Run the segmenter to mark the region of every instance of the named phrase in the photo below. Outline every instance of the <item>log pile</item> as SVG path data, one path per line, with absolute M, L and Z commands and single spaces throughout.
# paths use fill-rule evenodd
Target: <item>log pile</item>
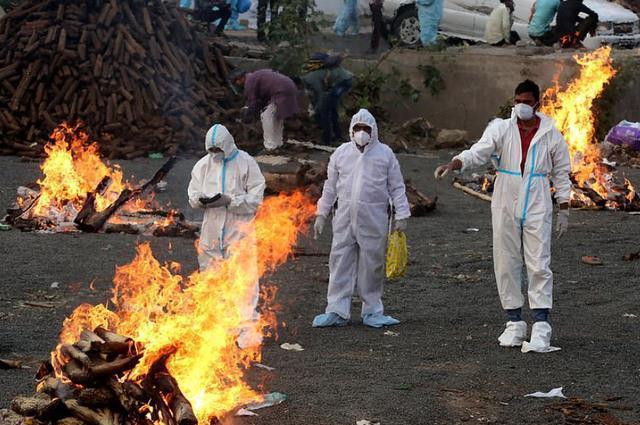
M 127 379 L 127 374 L 139 363 L 142 353 L 133 340 L 99 327 L 93 331 L 83 330 L 77 343 L 59 345 L 53 357 L 55 365 L 49 362 L 43 364 L 37 373 L 37 393 L 32 396 L 18 396 L 11 403 L 11 410 L 25 418 L 24 423 L 67 425 L 114 425 L 125 424 L 150 425 L 161 422 L 167 425 L 197 425 L 197 420 L 190 403 L 184 396 L 175 380 L 165 368 L 166 357 L 162 357 L 154 362 L 143 378 L 134 381 Z
M 39 157 L 52 129 L 63 121 L 81 120 L 86 123 L 93 138 L 98 140 L 105 155 L 112 158 L 135 158 L 150 152 L 166 152 L 172 154 L 196 140 L 199 153 L 202 137 L 211 123 L 229 118 L 223 111 L 229 107 L 230 91 L 225 82 L 229 69 L 219 46 L 208 42 L 174 5 L 160 0 L 81 0 L 72 2 L 63 0 L 24 0 L 0 21 L 0 153 Z

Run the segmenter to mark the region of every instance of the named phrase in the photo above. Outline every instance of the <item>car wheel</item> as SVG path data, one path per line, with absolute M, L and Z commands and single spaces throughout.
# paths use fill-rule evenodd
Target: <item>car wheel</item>
M 404 9 L 404 10 L 399 13 L 394 22 L 393 29 L 394 35 L 405 45 L 417 45 L 420 41 L 420 35 L 421 31 L 417 11 L 414 7 Z

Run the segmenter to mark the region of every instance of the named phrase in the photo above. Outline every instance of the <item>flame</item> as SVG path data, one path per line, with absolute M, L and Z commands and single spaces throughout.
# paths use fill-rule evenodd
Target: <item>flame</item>
M 636 196 L 636 190 L 632 183 L 626 178 L 625 177 L 624 185 L 627 192 L 625 199 L 629 202 L 633 202 Z
M 559 129 L 567 141 L 572 159 L 572 172 L 579 187 L 589 187 L 606 199 L 608 193 L 607 170 L 601 165 L 602 159 L 602 153 L 595 143 L 595 118 L 592 109 L 593 102 L 602 92 L 608 83 L 617 74 L 610 59 L 611 47 L 603 47 L 593 52 L 581 56 L 575 55 L 574 59 L 580 66 L 580 74 L 565 89 L 561 89 L 556 79 L 554 87 L 547 90 L 543 98 L 541 111 L 555 120 Z
M 482 184 L 481 191 L 485 192 L 489 192 L 488 191 L 491 186 L 491 180 L 485 175 L 483 179 Z
M 238 330 L 246 325 L 246 308 L 257 278 L 274 270 L 292 254 L 295 242 L 315 212 L 313 202 L 300 192 L 266 199 L 258 211 L 255 220 L 245 231 L 247 236 L 230 247 L 230 256 L 203 272 L 195 272 L 186 278 L 176 275 L 176 264 L 161 264 L 153 255 L 148 242 L 138 246 L 136 258 L 129 264 L 117 268 L 111 301 L 114 307 L 81 305 L 64 323 L 61 338 L 61 343 L 77 341 L 82 329 L 102 326 L 120 334 L 131 337 L 144 348 L 144 356 L 130 375 L 130 379 L 142 379 L 153 363 L 165 354 L 171 354 L 166 366 L 192 405 L 200 422 L 205 424 L 210 418 L 223 416 L 242 403 L 261 397 L 244 380 L 244 371 L 253 362 L 260 360 L 261 352 L 260 347 L 241 349 L 235 344 Z M 253 326 L 253 331 L 262 332 L 275 325 L 273 313 L 264 308 L 261 317 Z M 263 302 L 266 294 L 268 304 L 274 296 L 273 291 L 263 291 Z
M 83 205 L 89 193 L 94 191 L 98 185 L 105 177 L 109 177 L 109 184 L 104 193 L 96 194 L 95 206 L 97 211 L 102 211 L 112 204 L 124 189 L 133 189 L 132 185 L 123 178 L 123 173 L 120 167 L 104 161 L 100 154 L 98 145 L 91 141 L 87 133 L 81 130 L 82 123 L 71 125 L 64 122 L 52 132 L 49 143 L 45 147 L 46 158 L 41 167 L 43 177 L 36 181 L 40 188 L 40 194 L 31 212 L 32 216 L 58 217 L 58 221 L 72 221 Z M 150 209 L 155 203 L 153 193 L 145 193 L 145 197 L 132 199 L 122 207 L 120 211 L 141 211 Z M 25 204 L 25 199 L 18 197 L 17 202 L 21 207 Z
M 87 133 L 80 130 L 80 124 L 74 126 L 64 123 L 54 130 L 51 136 L 51 141 L 45 147 L 47 158 L 41 166 L 44 177 L 36 182 L 40 187 L 40 196 L 34 208 L 35 215 L 46 215 L 53 208 L 61 211 L 67 203 L 71 203 L 77 210 L 81 208 L 88 193 L 94 190 L 98 184 L 104 177 L 109 176 L 111 180 L 107 192 L 96 197 L 96 207 L 98 211 L 104 210 L 126 186 L 121 169 L 117 166 L 107 165 L 100 156 L 98 146 L 90 141 Z

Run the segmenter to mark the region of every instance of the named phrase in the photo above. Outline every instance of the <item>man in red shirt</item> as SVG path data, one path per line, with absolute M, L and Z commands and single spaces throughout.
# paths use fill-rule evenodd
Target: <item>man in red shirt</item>
M 527 80 L 518 85 L 515 91 L 514 110 L 511 119 L 495 119 L 488 127 L 480 140 L 469 149 L 454 157 L 450 164 L 438 167 L 435 178 L 441 178 L 452 170 L 464 170 L 478 167 L 493 159 L 498 163 L 492 201 L 493 249 L 494 268 L 501 304 L 508 318 L 505 330 L 498 339 L 501 346 L 511 347 L 522 346 L 522 351 L 550 352 L 559 349 L 550 346 L 551 328 L 549 321 L 549 312 L 552 307 L 553 274 L 550 270 L 553 203 L 551 197 L 550 180 L 556 189 L 554 195 L 559 206 L 557 221 L 558 239 L 568 230 L 569 202 L 571 189 L 570 172 L 570 157 L 567 145 L 552 119 L 539 112 L 540 90 L 534 82 Z M 530 341 L 526 341 L 527 323 L 521 318 L 524 299 L 521 287 L 523 259 L 527 269 L 529 306 L 533 313 L 533 323 Z

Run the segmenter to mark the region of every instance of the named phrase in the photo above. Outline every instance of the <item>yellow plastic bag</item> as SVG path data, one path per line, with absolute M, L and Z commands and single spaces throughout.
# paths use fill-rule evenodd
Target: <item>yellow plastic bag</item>
M 390 234 L 387 247 L 386 266 L 386 273 L 387 279 L 392 280 L 399 278 L 404 277 L 407 268 L 408 256 L 408 250 L 405 232 L 394 231 Z

